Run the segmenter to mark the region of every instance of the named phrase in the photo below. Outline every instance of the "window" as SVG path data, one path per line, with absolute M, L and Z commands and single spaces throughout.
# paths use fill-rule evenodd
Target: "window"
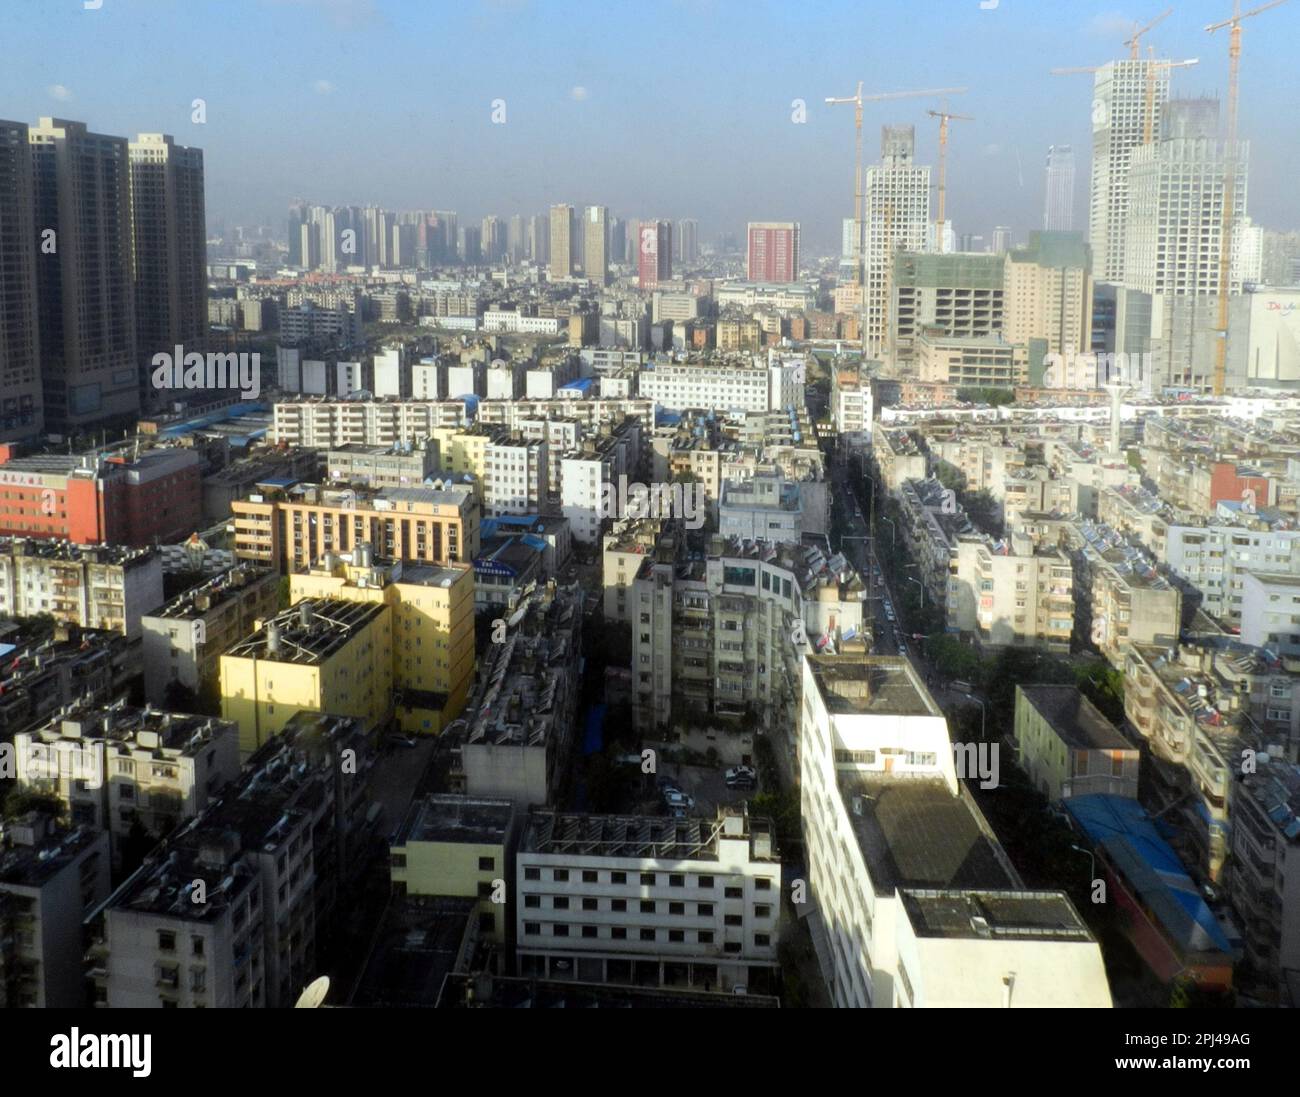
M 540 924 L 535 922 L 525 923 L 525 935 L 530 936 L 535 936 L 540 935 Z
M 553 870 L 553 879 L 558 882 L 567 882 L 569 878 L 569 870 L 557 868 Z
M 714 906 L 712 903 L 699 903 L 697 906 L 697 914 L 700 916 L 713 916 Z
M 771 916 L 771 907 L 767 905 L 756 905 L 755 910 L 756 917 L 763 918 L 767 918 Z
M 643 873 L 640 874 L 640 883 L 644 886 L 654 886 L 656 883 L 656 873 Z
M 594 870 L 583 870 L 582 875 L 582 879 L 584 883 L 598 883 L 598 872 Z
M 744 894 L 742 887 L 733 887 L 729 886 L 724 889 L 724 896 L 728 899 L 742 899 Z
M 643 913 L 655 913 L 656 909 L 656 903 L 652 900 L 642 900 L 640 904 L 640 911 Z
M 770 936 L 766 934 L 755 934 L 754 940 L 756 947 L 770 947 Z
M 712 944 L 714 939 L 713 931 L 698 931 L 697 938 L 699 944 Z
M 743 918 L 739 915 L 726 915 L 724 919 L 725 926 L 739 926 L 743 925 Z
M 613 912 L 626 912 L 627 908 L 627 901 L 623 899 L 612 899 L 610 905 L 610 910 Z
M 685 903 L 679 902 L 669 902 L 669 914 L 674 915 L 685 915 Z
M 192 940 L 192 955 L 199 957 L 204 956 L 204 947 L 205 943 L 203 938 L 195 936 Z
M 540 908 L 541 904 L 541 896 L 534 894 L 529 894 L 524 897 L 525 908 L 534 909 Z
M 715 886 L 714 877 L 712 876 L 703 875 L 698 877 L 698 887 L 702 889 L 711 889 Z
M 648 928 L 644 928 L 639 931 L 639 936 L 641 941 L 648 941 L 653 942 L 656 938 L 656 930 Z
M 569 926 L 565 924 L 556 924 L 552 926 L 552 935 L 555 937 L 569 937 Z
M 489 881 L 478 881 L 478 898 L 483 899 L 491 899 L 493 892 L 493 884 Z
M 176 936 L 174 932 L 168 931 L 158 931 L 158 947 L 160 951 L 169 952 L 175 951 L 176 943 Z
M 611 928 L 611 939 L 616 940 L 625 940 L 627 937 L 627 931 L 625 927 L 616 927 Z
M 582 909 L 585 911 L 594 911 L 599 909 L 598 900 L 594 898 L 587 897 L 582 899 Z
M 685 887 L 685 876 L 681 874 L 671 874 L 669 878 L 670 887 Z
M 684 943 L 685 939 L 685 933 L 681 930 L 670 930 L 668 937 L 670 943 Z
M 765 877 L 757 877 L 755 880 L 755 886 L 758 891 L 766 891 L 771 890 L 772 882 L 771 878 Z
M 611 877 L 610 882 L 613 884 L 627 884 L 627 876 L 626 872 L 619 871 L 615 871 L 610 874 Z
M 598 937 L 598 927 L 591 925 L 584 925 L 582 928 L 582 934 L 583 938 L 591 939 Z
M 478 862 L 479 871 L 493 871 L 495 867 L 495 857 L 479 857 Z
M 568 897 L 562 896 L 556 896 L 552 898 L 552 908 L 558 910 L 567 910 L 569 907 L 569 901 Z
M 536 867 L 525 867 L 525 880 L 540 880 L 540 869 Z

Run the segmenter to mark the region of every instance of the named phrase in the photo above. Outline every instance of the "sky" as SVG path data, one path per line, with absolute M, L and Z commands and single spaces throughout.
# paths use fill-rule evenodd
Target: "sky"
M 1050 144 L 1073 144 L 1077 163 L 1075 227 L 1085 229 L 1091 141 L 1091 77 L 1048 75 L 1053 66 L 1094 66 L 1123 56 L 1129 31 L 1169 6 L 1168 0 L 1123 4 L 1082 0 L 948 0 L 482 0 L 98 0 L 4 0 L 0 117 L 32 123 L 44 115 L 80 120 L 102 133 L 166 132 L 205 151 L 208 225 L 281 223 L 293 197 L 323 204 L 456 209 L 463 220 L 544 211 L 551 203 L 604 204 L 620 217 L 697 218 L 704 242 L 753 220 L 796 220 L 802 224 L 805 252 L 838 250 L 840 220 L 853 208 L 853 108 L 823 103 L 824 97 L 877 92 L 965 86 L 947 108 L 975 119 L 951 123 L 947 207 L 956 232 L 990 236 L 995 225 L 1011 225 L 1019 239 L 1042 224 L 1045 152 Z M 1252 142 L 1248 213 L 1267 228 L 1300 230 L 1300 69 L 1293 60 L 1300 37 L 1300 0 L 1244 21 L 1240 133 Z M 1184 0 L 1146 39 L 1164 57 L 1201 59 L 1198 66 L 1173 73 L 1174 95 L 1226 94 L 1228 37 L 1202 28 L 1232 13 L 1230 0 Z M 867 163 L 878 157 L 881 124 L 915 124 L 918 164 L 937 162 L 939 98 L 868 104 L 863 125 Z M 193 122 L 195 98 L 204 100 L 205 122 Z

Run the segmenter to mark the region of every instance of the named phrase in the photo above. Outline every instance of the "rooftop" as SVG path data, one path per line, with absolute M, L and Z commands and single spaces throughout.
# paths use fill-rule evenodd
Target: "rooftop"
M 1077 687 L 1066 685 L 1022 685 L 1017 687 L 1027 700 L 1051 725 L 1054 730 L 1071 748 L 1082 749 L 1135 750 L 1132 746 Z
M 389 607 L 381 604 L 326 600 L 303 600 L 266 621 L 256 632 L 232 646 L 225 655 L 242 658 L 258 658 L 280 662 L 315 665 L 323 663 L 337 652 L 360 630 L 374 622 Z
M 770 821 L 732 813 L 723 819 L 675 819 L 657 816 L 615 816 L 534 812 L 529 817 L 519 848 L 520 853 L 561 854 L 577 857 L 594 856 L 640 859 L 714 861 L 718 860 L 719 840 L 723 837 L 766 838 L 765 851 L 759 851 L 751 841 L 751 860 L 776 861 L 771 846 L 772 827 Z
M 923 889 L 906 889 L 900 895 L 916 936 L 955 939 L 1093 941 L 1092 935 L 1065 894 L 1059 891 L 1010 891 L 1006 892 Z
M 871 715 L 942 716 L 942 713 L 918 677 L 909 660 L 899 656 L 809 655 L 807 661 L 828 712 L 832 715 Z
M 877 895 L 890 895 L 899 887 L 1002 889 L 1018 887 L 1019 881 L 989 826 L 964 789 L 955 796 L 940 778 L 881 778 L 843 770 L 838 774 L 841 796 L 849 808 L 848 815 Z
M 401 845 L 412 842 L 437 842 L 493 845 L 505 843 L 514 813 L 512 801 L 452 795 L 430 795 L 414 803 L 408 813 L 396 844 Z

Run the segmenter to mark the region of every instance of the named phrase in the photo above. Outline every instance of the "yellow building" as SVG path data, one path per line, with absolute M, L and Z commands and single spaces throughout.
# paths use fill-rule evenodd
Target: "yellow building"
M 370 544 L 361 543 L 348 558 L 328 554 L 311 570 L 290 577 L 290 600 L 293 604 L 306 599 L 328 599 L 391 606 L 393 628 L 392 659 L 395 713 L 402 729 L 411 733 L 438 734 L 463 711 L 473 680 L 475 664 L 474 572 L 469 564 L 437 566 L 408 562 L 375 562 Z
M 512 801 L 451 795 L 432 795 L 414 802 L 390 851 L 390 875 L 395 891 L 406 896 L 477 898 L 480 936 L 502 944 L 509 928 L 507 889 L 514 876 L 510 863 L 514 813 Z
M 236 557 L 275 568 L 283 574 L 305 569 L 327 552 L 346 552 L 362 541 L 368 541 L 386 556 L 437 564 L 472 560 L 479 552 L 481 506 L 476 489 L 459 485 L 443 490 L 423 487 L 394 489 L 379 492 L 306 483 L 266 483 L 247 499 L 232 502 Z
M 393 609 L 385 604 L 355 604 L 337 601 L 305 600 L 262 623 L 256 632 L 235 645 L 220 658 L 220 682 L 223 718 L 239 724 L 241 757 L 246 758 L 281 730 L 300 709 L 358 718 L 368 733 L 386 721 L 393 703 Z

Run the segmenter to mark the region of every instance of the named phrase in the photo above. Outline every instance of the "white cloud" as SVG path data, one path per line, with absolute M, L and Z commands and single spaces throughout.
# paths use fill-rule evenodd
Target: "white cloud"
M 319 94 L 323 95 L 327 95 L 331 93 L 335 90 L 335 86 L 330 81 L 323 79 L 317 79 L 312 86 L 314 91 Z
M 589 94 L 586 87 L 578 85 L 573 87 L 570 92 L 570 97 L 576 101 L 583 101 L 587 99 Z
M 51 96 L 57 100 L 66 101 L 73 98 L 73 93 L 69 88 L 61 84 L 54 84 L 49 87 L 48 91 Z

